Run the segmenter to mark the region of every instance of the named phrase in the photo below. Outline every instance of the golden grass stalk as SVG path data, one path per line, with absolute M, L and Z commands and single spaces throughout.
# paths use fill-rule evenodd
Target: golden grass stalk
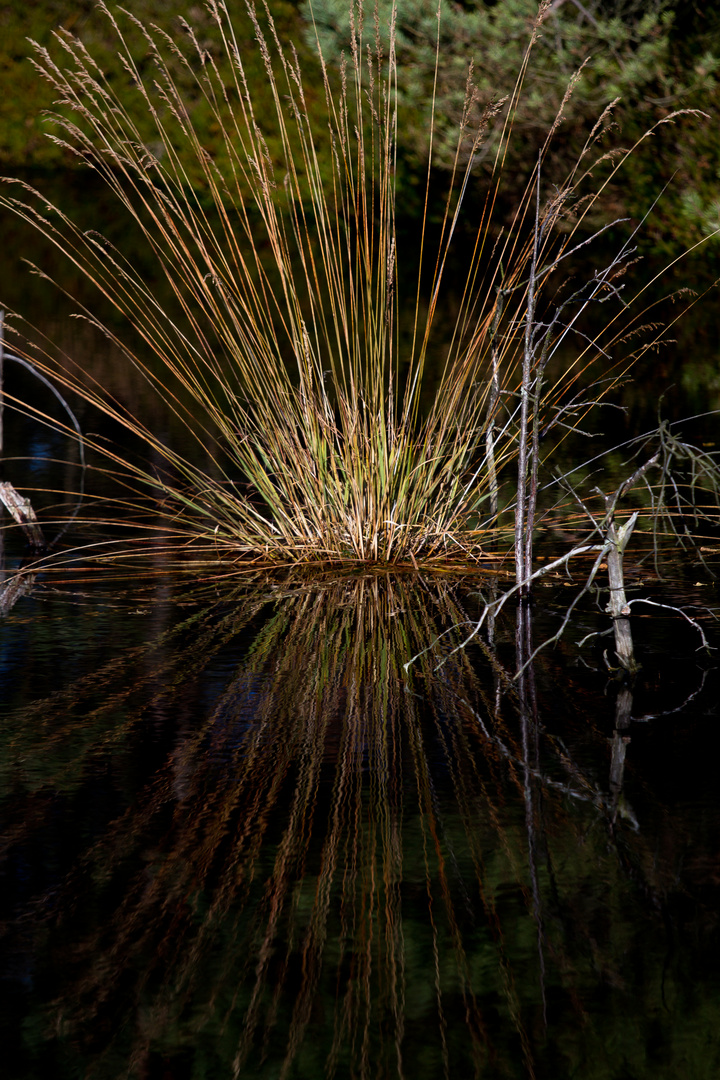
M 488 110 L 476 131 L 464 125 L 434 261 L 429 305 L 422 306 L 420 281 L 429 253 L 429 174 L 421 229 L 420 267 L 413 270 L 409 289 L 397 229 L 394 14 L 388 56 L 367 27 L 362 2 L 354 7 L 352 53 L 336 81 L 319 55 L 327 127 L 320 133 L 295 51 L 279 40 L 268 5 L 246 4 L 273 103 L 273 116 L 260 116 L 228 10 L 222 0 L 209 0 L 219 48 L 211 54 L 183 19 L 183 45 L 124 12 L 124 28 L 104 3 L 98 4 L 116 34 L 128 84 L 111 85 L 81 42 L 62 30 L 55 37 L 67 56 L 63 65 L 38 46 L 36 67 L 58 94 L 57 134 L 50 136 L 100 174 L 154 256 L 169 304 L 159 302 L 158 288 L 97 232 L 85 232 L 30 188 L 0 201 L 44 233 L 128 323 L 129 337 L 107 324 L 100 327 L 163 398 L 188 433 L 183 449 L 167 444 L 94 382 L 91 374 L 34 353 L 35 363 L 123 426 L 164 469 L 146 467 L 96 441 L 94 448 L 126 478 L 121 513 L 154 495 L 156 519 L 173 534 L 211 538 L 220 548 L 277 562 L 349 560 L 395 562 L 479 556 L 485 526 L 496 522 L 498 474 L 525 446 L 528 417 L 544 403 L 553 409 L 597 352 L 590 349 L 542 398 L 527 406 L 538 357 L 530 348 L 541 292 L 557 263 L 554 233 L 585 178 L 593 133 L 576 169 L 546 206 L 533 206 L 541 161 L 507 233 L 488 254 L 494 187 L 472 241 L 457 319 L 432 402 L 423 407 L 426 369 L 474 155 L 496 110 Z M 223 139 L 225 160 L 211 160 L 193 118 L 188 98 L 200 99 Z M 548 7 L 543 3 L 508 110 L 496 162 L 497 182 L 535 35 Z M 401 343 L 398 312 L 407 292 L 414 307 L 412 342 Z M 566 255 L 595 195 L 582 203 L 559 248 Z M 136 120 L 138 107 L 154 122 L 154 140 L 143 139 Z M 140 63 L 129 43 L 129 31 L 141 35 L 148 63 Z M 524 429 L 514 401 L 523 368 Z M 210 466 L 200 466 L 195 451 L 211 445 Z M 96 313 L 83 306 L 83 316 L 100 326 Z M 469 82 L 466 115 L 470 116 L 474 90 Z

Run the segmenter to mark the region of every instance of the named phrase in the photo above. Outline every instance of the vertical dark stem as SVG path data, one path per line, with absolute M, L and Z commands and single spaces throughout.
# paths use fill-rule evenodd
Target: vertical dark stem
M 533 366 L 533 338 L 536 298 L 536 276 L 539 245 L 540 217 L 540 157 L 537 168 L 536 199 L 536 213 L 533 250 L 528 286 L 522 372 L 517 494 L 515 522 L 515 550 L 516 582 L 520 587 L 521 598 L 529 595 L 529 581 L 532 564 L 532 537 L 528 519 L 528 476 L 529 454 L 528 439 L 531 385 Z M 536 461 L 532 467 L 536 473 L 537 467 Z
M 496 304 L 491 329 L 491 355 L 492 371 L 491 384 L 486 417 L 486 457 L 490 498 L 491 525 L 496 523 L 499 506 L 497 471 L 495 453 L 495 417 L 500 395 L 498 331 L 504 304 L 504 291 L 498 287 Z
M 525 558 L 525 581 L 529 582 L 532 575 L 532 560 L 533 550 L 532 541 L 535 523 L 537 500 L 539 464 L 540 420 L 540 408 L 549 340 L 549 335 L 546 335 L 541 356 L 536 366 L 533 400 L 533 409 L 530 463 L 529 492 L 527 500 L 526 519 L 525 527 L 526 531 Z

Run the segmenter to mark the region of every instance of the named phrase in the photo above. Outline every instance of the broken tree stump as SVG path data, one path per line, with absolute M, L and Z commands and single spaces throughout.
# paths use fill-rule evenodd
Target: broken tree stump
M 10 482 L 0 482 L 0 500 L 16 522 L 22 529 L 31 547 L 36 551 L 43 551 L 46 546 L 42 530 L 38 522 L 30 501 L 19 494 Z
M 636 674 L 640 667 L 635 658 L 630 621 L 630 610 L 625 594 L 623 568 L 623 554 L 638 517 L 638 512 L 634 513 L 624 525 L 618 528 L 611 509 L 606 528 L 606 538 L 612 543 L 607 557 L 610 599 L 606 609 L 613 621 L 616 656 L 622 668 L 631 676 Z

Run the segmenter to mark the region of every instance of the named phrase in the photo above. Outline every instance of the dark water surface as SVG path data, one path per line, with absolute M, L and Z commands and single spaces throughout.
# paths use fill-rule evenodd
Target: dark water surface
M 171 572 L 160 557 L 131 579 L 77 568 L 41 576 L 7 609 L 0 632 L 3 695 L 0 746 L 2 1076 L 12 1077 L 408 1077 L 716 1077 L 720 1066 L 720 787 L 713 744 L 719 720 L 717 653 L 698 652 L 698 630 L 671 610 L 651 609 L 632 621 L 642 670 L 632 689 L 611 680 L 602 661 L 607 639 L 576 640 L 608 625 L 602 609 L 588 600 L 560 647 L 541 655 L 521 695 L 503 681 L 498 661 L 513 671 L 516 624 L 509 605 L 495 627 L 492 651 L 478 643 L 450 656 L 494 586 L 490 575 L 463 580 L 371 574 L 313 580 Z M 717 589 L 703 567 L 688 567 L 685 578 L 663 583 L 638 569 L 633 594 L 686 607 L 717 646 L 720 637 L 704 606 L 718 608 Z M 558 583 L 538 591 L 532 623 L 535 643 L 555 629 L 570 590 Z M 401 665 L 445 630 L 448 634 L 405 675 Z

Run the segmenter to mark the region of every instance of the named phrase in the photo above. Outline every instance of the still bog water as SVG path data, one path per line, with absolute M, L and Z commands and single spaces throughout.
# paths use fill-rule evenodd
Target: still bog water
M 23 596 L 6 597 L 2 631 L 0 980 L 4 1077 L 617 1077 L 716 1077 L 720 1063 L 720 800 L 715 749 L 720 692 L 716 653 L 698 652 L 698 630 L 666 608 L 632 620 L 643 669 L 631 690 L 614 681 L 603 663 L 604 637 L 576 646 L 579 637 L 607 628 L 607 616 L 588 601 L 564 642 L 538 660 L 521 696 L 501 676 L 514 663 L 515 613 L 505 613 L 494 629 L 492 650 L 480 642 L 451 654 L 494 587 L 491 574 L 463 580 L 366 574 L 315 580 L 172 572 L 160 554 L 132 577 L 76 567 L 36 577 Z M 717 605 L 717 590 L 701 567 L 689 579 L 663 583 L 636 570 L 632 594 L 686 607 L 716 645 L 720 643 L 705 607 Z M 532 625 L 536 643 L 554 629 L 567 601 L 566 583 L 539 590 Z M 404 660 L 432 645 L 406 676 Z

